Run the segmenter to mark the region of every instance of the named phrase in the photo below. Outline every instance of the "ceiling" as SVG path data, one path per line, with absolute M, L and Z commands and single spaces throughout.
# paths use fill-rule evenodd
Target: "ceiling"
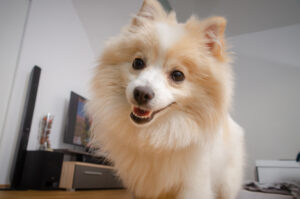
M 226 32 L 227 36 L 230 37 L 248 33 L 257 32 L 265 30 L 298 24 L 300 23 L 300 0 L 169 0 L 170 6 L 176 11 L 178 20 L 182 23 L 189 18 L 192 14 L 197 14 L 201 19 L 210 16 L 218 15 L 227 17 L 228 25 Z M 95 52 L 99 53 L 103 47 L 104 41 L 112 36 L 117 35 L 122 27 L 128 23 L 132 15 L 137 12 L 142 4 L 142 0 L 130 0 L 126 1 L 116 0 L 73 0 L 73 4 L 84 27 L 86 29 L 87 35 Z
M 177 17 L 179 21 L 185 21 L 191 14 L 195 14 L 202 18 L 210 16 L 218 15 L 227 17 L 228 22 L 227 35 L 232 36 L 269 29 L 300 23 L 300 0 L 183 0 L 169 0 L 172 7 L 177 13 Z

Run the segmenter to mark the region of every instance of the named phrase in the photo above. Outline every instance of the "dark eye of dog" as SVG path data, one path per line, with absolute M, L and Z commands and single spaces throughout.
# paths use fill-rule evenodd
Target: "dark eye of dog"
M 136 70 L 140 70 L 144 68 L 145 66 L 145 65 L 144 61 L 140 58 L 135 58 L 135 59 L 132 64 L 132 67 Z
M 175 71 L 172 72 L 171 75 L 172 80 L 176 82 L 180 82 L 184 80 L 185 78 L 184 74 L 180 71 L 175 70 Z

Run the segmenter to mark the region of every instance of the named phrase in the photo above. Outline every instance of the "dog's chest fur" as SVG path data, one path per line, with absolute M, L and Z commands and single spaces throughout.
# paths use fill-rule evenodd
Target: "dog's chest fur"
M 152 154 L 148 153 L 140 153 L 137 148 L 135 152 L 120 151 L 119 157 L 114 160 L 121 160 L 115 162 L 118 169 L 120 173 L 120 176 L 128 187 L 134 189 L 137 196 L 145 194 L 145 193 L 150 194 L 154 197 L 159 199 L 176 198 L 183 184 L 182 180 L 186 174 L 190 166 L 184 163 L 190 162 L 189 158 L 191 158 L 192 154 L 189 154 L 186 150 L 170 152 L 161 152 L 157 154 L 154 151 Z
M 198 176 L 199 169 L 203 171 L 204 167 L 207 175 L 211 172 L 207 166 L 210 161 L 210 154 L 205 147 L 197 145 L 182 149 L 171 151 L 144 151 L 140 148 L 133 148 L 130 150 L 125 150 L 121 148 L 115 147 L 114 156 L 115 163 L 121 178 L 127 187 L 134 191 L 137 199 L 144 199 L 141 196 L 158 199 L 176 199 L 180 193 L 188 183 L 202 177 Z
M 176 199 L 176 196 L 177 198 L 179 192 L 179 188 L 174 188 L 165 193 L 161 194 L 157 197 L 155 198 L 158 199 Z M 148 199 L 150 198 L 140 197 L 136 197 L 135 195 L 134 199 Z

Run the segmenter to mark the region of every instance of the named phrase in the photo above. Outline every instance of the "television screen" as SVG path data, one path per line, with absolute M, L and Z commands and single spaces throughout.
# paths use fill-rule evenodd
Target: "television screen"
M 89 140 L 90 134 L 90 128 L 91 122 L 87 115 L 86 115 L 84 107 L 87 100 L 83 97 L 79 95 L 74 92 L 71 92 L 69 107 L 69 108 L 66 125 L 66 129 L 64 137 L 64 141 L 65 143 L 88 147 Z

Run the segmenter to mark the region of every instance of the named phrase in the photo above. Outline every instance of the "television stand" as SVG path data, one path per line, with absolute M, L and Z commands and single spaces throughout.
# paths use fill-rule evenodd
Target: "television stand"
M 100 154 L 99 153 L 95 154 L 87 152 L 77 150 L 67 149 L 54 149 L 54 152 L 59 152 L 64 154 L 64 161 L 73 161 L 91 163 L 105 165 L 112 165 L 112 163 L 105 158 L 105 154 L 104 153 Z

